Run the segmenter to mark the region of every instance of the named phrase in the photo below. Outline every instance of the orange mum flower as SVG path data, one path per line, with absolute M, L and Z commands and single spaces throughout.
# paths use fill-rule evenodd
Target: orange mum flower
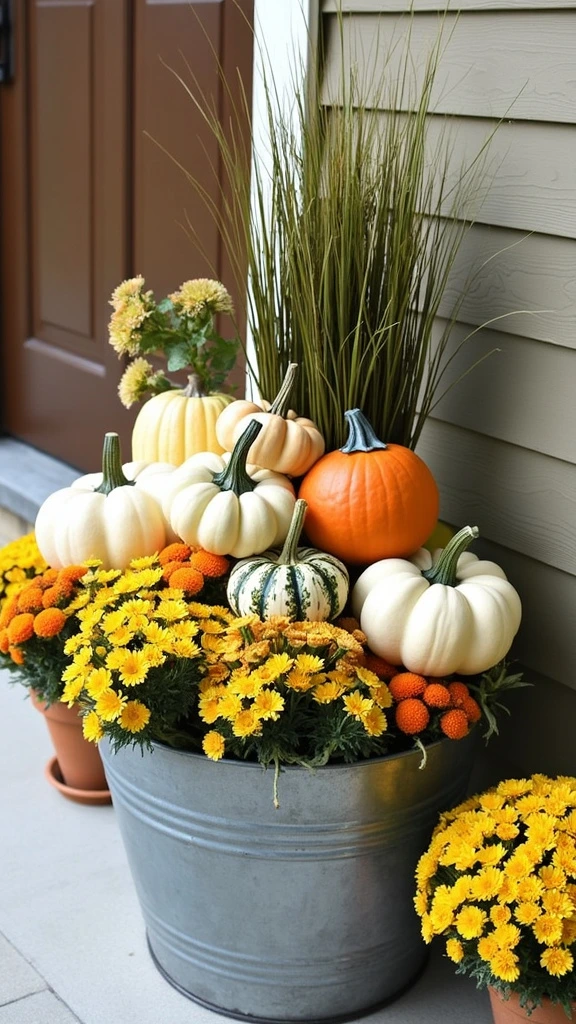
M 54 569 L 48 569 L 41 576 L 36 579 L 36 584 L 42 589 L 52 586 L 55 582 L 58 576 L 58 570 Z
M 398 674 L 398 668 L 392 665 L 384 659 L 368 652 L 364 657 L 364 667 L 373 672 L 381 679 L 390 679 Z
M 409 735 L 414 735 L 424 730 L 429 723 L 430 715 L 428 710 L 422 701 L 414 698 L 408 698 L 400 702 L 396 709 L 395 717 L 398 728 L 403 732 Z
M 4 628 L 0 630 L 0 652 L 3 654 L 7 654 L 10 646 L 10 644 L 7 630 Z
M 441 716 L 440 725 L 442 732 L 449 738 L 455 740 L 461 739 L 467 735 L 468 731 L 468 719 L 464 711 L 460 709 L 453 709 Z
M 57 579 L 54 584 L 54 588 L 58 593 L 61 598 L 68 598 L 72 595 L 74 588 L 74 582 L 60 572 Z
M 182 562 L 188 559 L 191 553 L 191 547 L 180 542 L 176 542 L 165 547 L 159 554 L 158 558 L 160 565 L 164 566 L 173 561 Z
M 222 556 L 210 553 L 203 550 L 199 550 L 191 555 L 190 562 L 193 567 L 205 576 L 216 578 L 225 574 L 230 567 L 230 563 L 228 559 Z
M 60 632 L 66 622 L 66 615 L 59 608 L 48 608 L 40 612 L 34 619 L 34 631 L 38 637 L 49 638 L 55 636 Z
M 17 613 L 18 607 L 18 599 L 15 595 L 7 599 L 4 604 L 0 613 L 0 628 L 7 626 Z
M 57 586 L 53 585 L 45 589 L 43 596 L 43 604 L 44 608 L 50 608 L 56 605 L 62 596 L 59 592 Z
M 16 644 L 23 643 L 30 639 L 34 633 L 34 616 L 30 613 L 22 613 L 15 616 L 10 623 L 8 627 L 8 636 L 11 644 Z
M 9 647 L 9 653 L 14 663 L 21 665 L 24 663 L 24 652 L 17 647 Z
M 169 583 L 170 577 L 175 570 L 184 566 L 188 566 L 191 567 L 190 562 L 183 562 L 175 560 L 166 563 L 163 567 L 163 571 L 162 575 L 164 580 Z
M 43 605 L 42 601 L 43 597 L 42 590 L 38 587 L 27 587 L 25 591 L 21 591 L 18 596 L 18 610 L 21 612 L 36 612 L 42 609 Z
M 70 565 L 60 570 L 58 574 L 58 579 L 66 579 L 73 583 L 82 578 L 86 574 L 88 570 L 86 566 L 78 565 Z
M 438 708 L 446 708 L 450 706 L 451 702 L 451 696 L 448 688 L 440 683 L 429 683 L 423 693 L 423 700 L 428 706 Z
M 395 700 L 400 701 L 409 698 L 420 697 L 424 692 L 427 685 L 426 679 L 422 676 L 414 673 L 407 672 L 403 672 L 395 675 L 388 685 Z
M 469 689 L 465 684 L 459 681 L 448 683 L 448 687 L 451 697 L 452 703 L 454 707 L 461 708 L 464 700 L 470 697 Z
M 204 577 L 198 570 L 191 567 L 181 567 L 170 574 L 170 587 L 181 589 L 190 594 L 197 594 L 202 588 L 204 584 Z
M 480 707 L 476 700 L 473 697 L 469 696 L 462 701 L 462 709 L 465 713 L 468 719 L 468 721 L 474 723 L 480 720 L 482 716 L 482 712 Z

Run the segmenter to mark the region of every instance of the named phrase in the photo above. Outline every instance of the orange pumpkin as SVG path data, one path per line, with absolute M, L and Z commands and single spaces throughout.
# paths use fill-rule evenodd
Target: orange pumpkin
M 413 451 L 401 445 L 385 444 L 378 438 L 359 408 L 345 412 L 350 434 L 345 447 L 322 457 L 304 477 L 299 494 L 308 504 L 305 532 L 313 545 L 352 564 L 368 564 L 384 558 L 405 557 L 415 552 L 429 536 L 438 519 L 439 501 L 438 488 L 428 467 Z

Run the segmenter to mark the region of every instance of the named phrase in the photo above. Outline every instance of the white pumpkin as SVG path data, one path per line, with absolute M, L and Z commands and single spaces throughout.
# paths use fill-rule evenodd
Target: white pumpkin
M 296 503 L 288 535 L 281 553 L 266 550 L 263 554 L 241 560 L 233 569 L 228 582 L 227 593 L 229 604 L 236 615 L 256 614 L 262 619 L 268 619 L 273 615 L 284 615 L 295 621 L 324 621 L 333 619 L 343 611 L 348 596 L 349 584 L 348 571 L 342 562 L 335 557 L 313 548 L 297 547 L 303 527 L 307 503 L 300 498 Z
M 118 434 L 109 433 L 105 435 L 103 455 L 103 472 L 78 479 L 71 487 L 58 490 L 48 497 L 39 510 L 35 526 L 36 541 L 43 556 L 51 567 L 57 568 L 95 558 L 100 559 L 105 568 L 124 569 L 133 558 L 151 555 L 166 545 L 166 532 L 163 514 L 157 500 L 129 480 L 122 472 Z
M 165 494 L 169 488 L 172 474 L 177 470 L 173 463 L 165 462 L 155 462 L 133 461 L 122 464 L 122 471 L 128 481 L 134 481 L 139 489 L 151 495 L 159 506 L 162 507 Z M 72 483 L 70 487 L 83 490 L 96 490 L 102 483 L 102 472 L 82 476 Z M 172 530 L 169 522 L 164 515 L 164 524 L 167 544 L 177 540 L 177 536 Z
M 442 677 L 455 673 L 469 675 L 480 673 L 495 665 L 508 653 L 521 621 L 521 600 L 500 567 L 492 562 L 480 560 L 464 550 L 478 534 L 477 527 L 464 527 L 449 543 L 446 548 L 432 556 L 422 548 L 412 560 L 386 559 L 371 565 L 360 577 L 353 591 L 352 609 L 366 635 L 370 649 L 393 664 L 404 665 L 407 670 L 427 676 Z
M 246 457 L 250 446 L 262 427 L 254 421 L 243 434 L 231 455 L 221 457 L 209 452 L 193 456 L 170 476 L 167 476 L 162 506 L 176 535 L 191 546 L 197 545 L 214 554 L 246 557 L 283 543 L 288 533 L 295 501 L 294 489 L 287 478 L 277 473 L 246 465 Z M 147 485 L 154 486 L 154 479 L 150 477 Z

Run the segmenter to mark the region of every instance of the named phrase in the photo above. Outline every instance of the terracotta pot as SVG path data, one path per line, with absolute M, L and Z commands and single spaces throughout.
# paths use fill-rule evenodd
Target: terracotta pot
M 566 1024 L 569 1020 L 561 1005 L 552 1003 L 549 999 L 544 999 L 541 1006 L 537 1008 L 529 1015 L 521 1008 L 518 995 L 513 993 L 508 1000 L 504 1000 L 493 988 L 489 988 L 489 993 L 493 1016 L 495 1024 L 517 1024 L 521 1021 L 527 1021 L 533 1024 Z M 576 1022 L 576 1004 L 573 1004 L 572 1017 Z
M 66 786 L 78 791 L 107 791 L 107 784 L 101 759 L 97 746 L 85 740 L 82 731 L 82 724 L 76 708 L 68 708 L 65 704 L 57 702 L 48 707 L 43 701 L 39 700 L 35 692 L 31 690 L 31 699 L 34 706 L 44 715 L 55 750 L 61 775 Z

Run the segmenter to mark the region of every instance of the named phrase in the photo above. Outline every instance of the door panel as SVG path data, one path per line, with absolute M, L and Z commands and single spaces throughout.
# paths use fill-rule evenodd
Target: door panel
M 244 0 L 243 14 L 233 0 L 195 4 L 145 0 L 15 0 L 16 75 L 14 84 L 0 88 L 2 298 L 3 416 L 7 431 L 80 468 L 92 468 L 99 463 L 102 433 L 118 430 L 128 458 L 130 429 L 137 410 L 125 412 L 116 396 L 122 365 L 106 340 L 110 293 L 121 279 L 141 273 L 159 297 L 193 276 L 223 276 L 232 291 L 215 225 L 183 174 L 163 148 L 185 167 L 201 168 L 202 179 L 216 202 L 220 201 L 219 167 L 214 145 L 191 101 L 166 64 L 187 75 L 186 59 L 206 91 L 223 111 L 217 67 L 240 64 L 248 89 L 251 78 L 251 33 L 244 15 L 251 16 L 252 0 Z M 188 219 L 197 229 L 205 250 L 203 256 L 184 229 Z

